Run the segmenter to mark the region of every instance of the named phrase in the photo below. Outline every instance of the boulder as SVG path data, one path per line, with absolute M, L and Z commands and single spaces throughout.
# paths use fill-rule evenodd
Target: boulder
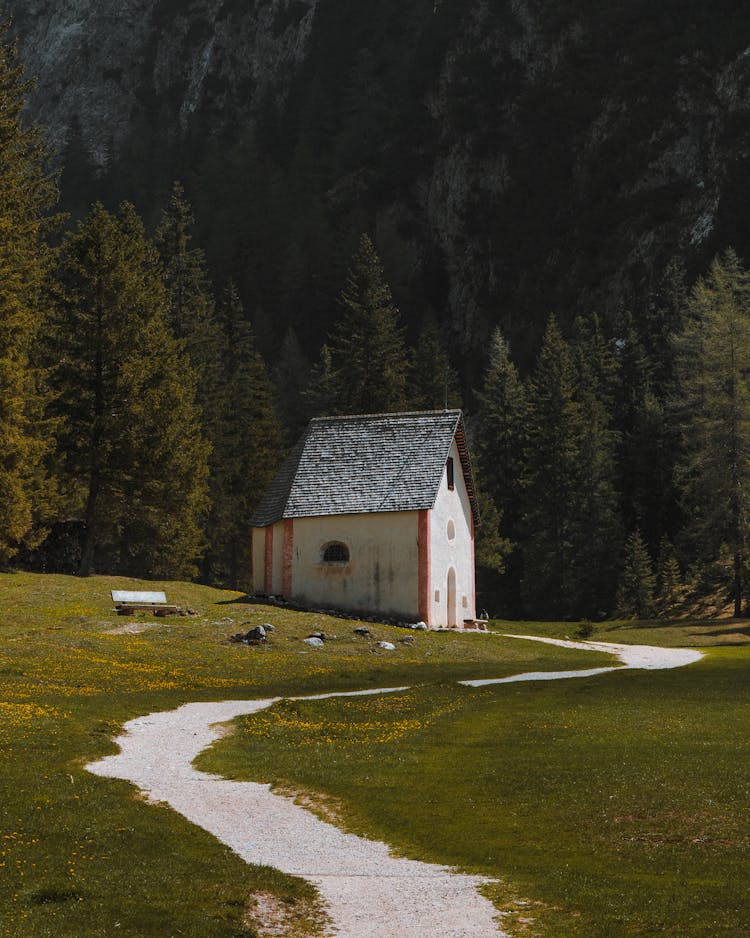
M 316 636 L 310 636 L 302 641 L 312 647 L 324 647 L 324 640 Z
M 267 642 L 266 629 L 262 626 L 257 626 L 244 633 L 237 633 L 231 637 L 231 641 L 251 645 L 258 645 Z
M 363 626 L 353 629 L 353 633 L 360 636 L 367 637 L 371 635 L 370 630 L 366 627 Z
M 426 631 L 428 628 L 427 624 L 422 621 L 420 621 L 414 625 L 414 629 L 417 630 L 422 631 Z
M 324 642 L 327 638 L 326 633 L 320 631 L 318 632 L 309 633 L 308 638 L 317 638 Z
M 391 651 L 396 650 L 396 646 L 390 642 L 384 641 L 379 641 L 376 646 L 384 650 Z

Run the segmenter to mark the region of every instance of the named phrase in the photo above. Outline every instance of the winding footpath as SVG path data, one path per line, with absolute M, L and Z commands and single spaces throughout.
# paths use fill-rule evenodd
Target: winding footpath
M 318 888 L 338 938 L 484 938 L 502 935 L 496 908 L 478 892 L 477 887 L 492 880 L 457 873 L 440 866 L 391 856 L 388 845 L 344 833 L 286 798 L 272 794 L 269 785 L 230 781 L 193 769 L 192 760 L 222 734 L 220 723 L 265 709 L 283 698 L 188 704 L 170 712 L 160 712 L 129 721 L 117 741 L 121 752 L 86 766 L 90 772 L 102 776 L 132 781 L 150 801 L 165 803 L 233 849 L 248 863 L 266 865 L 309 880 Z M 701 659 L 700 651 L 547 639 L 528 636 L 510 636 L 574 648 L 608 652 L 621 659 L 619 666 L 586 670 L 530 673 L 493 680 L 461 681 L 469 686 L 590 676 L 625 668 L 656 669 L 680 667 Z M 388 693 L 408 689 L 401 687 L 295 698 L 307 700 Z

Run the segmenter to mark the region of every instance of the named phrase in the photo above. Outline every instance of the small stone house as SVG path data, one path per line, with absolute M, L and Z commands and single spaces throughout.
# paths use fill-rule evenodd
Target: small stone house
M 312 420 L 260 503 L 252 519 L 253 590 L 257 595 L 276 595 L 312 607 L 396 617 L 409 621 L 422 621 L 432 627 L 460 627 L 476 618 L 474 554 L 474 533 L 478 512 L 461 411 L 442 411 L 319 418 Z

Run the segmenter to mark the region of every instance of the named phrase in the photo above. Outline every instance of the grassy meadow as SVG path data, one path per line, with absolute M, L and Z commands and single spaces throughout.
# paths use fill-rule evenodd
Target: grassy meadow
M 76 578 L 0 573 L 0 934 L 5 938 L 110 938 L 115 935 L 137 938 L 248 938 L 255 934 L 251 913 L 255 896 L 283 907 L 296 922 L 296 935 L 315 935 L 314 890 L 302 881 L 265 868 L 250 867 L 200 829 L 166 809 L 147 805 L 128 783 L 94 777 L 84 770 L 85 763 L 114 750 L 112 738 L 127 719 L 189 701 L 297 694 L 401 685 L 425 685 L 423 711 L 394 713 L 393 703 L 372 702 L 372 715 L 385 706 L 384 728 L 369 741 L 379 761 L 369 760 L 370 791 L 382 790 L 380 755 L 413 744 L 420 753 L 447 720 L 469 715 L 465 700 L 484 701 L 486 694 L 456 688 L 452 679 L 501 676 L 522 671 L 594 666 L 610 661 L 606 656 L 481 635 L 407 633 L 387 626 L 370 626 L 374 638 L 396 642 L 396 652 L 381 652 L 372 641 L 352 634 L 355 622 L 249 604 L 236 594 L 183 583 L 147 584 L 115 577 Z M 193 608 L 195 618 L 117 617 L 111 604 L 110 589 L 165 588 L 169 601 Z M 252 648 L 227 642 L 233 633 L 267 621 L 277 627 L 266 647 Z M 324 649 L 314 650 L 300 642 L 309 632 L 322 629 L 330 636 Z M 452 805 L 467 796 L 446 786 L 437 801 Z M 339 728 L 331 740 L 320 738 L 321 752 L 337 753 Z M 276 775 L 294 780 L 297 771 L 285 759 Z M 419 805 L 420 775 L 409 780 L 412 802 Z M 452 861 L 462 850 L 445 839 L 445 858 Z M 450 750 L 432 757 L 452 765 L 456 755 Z M 397 642 L 406 634 L 414 636 L 413 646 Z M 408 825 L 403 838 L 394 834 L 393 841 L 412 839 Z M 392 722 L 407 722 L 392 732 Z
M 358 700 L 282 701 L 266 712 L 237 720 L 237 730 L 199 758 L 200 767 L 232 777 L 268 781 L 288 792 L 323 793 L 322 810 L 354 832 L 387 840 L 408 856 L 442 862 L 497 877 L 502 883 L 488 892 L 501 908 L 511 908 L 504 925 L 512 934 L 558 936 L 672 935 L 677 936 L 746 936 L 750 927 L 750 893 L 746 881 L 750 848 L 750 651 L 745 630 L 733 624 L 650 624 L 598 629 L 599 640 L 705 647 L 706 657 L 696 665 L 671 671 L 630 671 L 570 681 L 503 685 L 475 690 L 439 683 L 367 702 Z M 571 627 L 559 624 L 535 626 L 535 632 L 563 634 Z

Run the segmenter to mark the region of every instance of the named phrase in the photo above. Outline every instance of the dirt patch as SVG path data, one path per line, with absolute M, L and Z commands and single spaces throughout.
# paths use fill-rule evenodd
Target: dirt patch
M 348 830 L 343 817 L 343 812 L 340 801 L 334 797 L 323 793 L 282 785 L 273 785 L 272 789 L 274 794 L 291 799 L 294 803 L 302 807 L 315 815 L 320 819 L 336 826 L 343 830 Z
M 254 895 L 249 904 L 244 923 L 256 933 L 259 938 L 316 938 L 330 935 L 330 920 L 319 905 L 309 900 L 284 901 L 271 892 L 262 892 Z
M 153 629 L 170 627 L 164 623 L 136 622 L 131 622 L 111 629 L 107 629 L 108 634 L 115 635 L 136 635 Z

